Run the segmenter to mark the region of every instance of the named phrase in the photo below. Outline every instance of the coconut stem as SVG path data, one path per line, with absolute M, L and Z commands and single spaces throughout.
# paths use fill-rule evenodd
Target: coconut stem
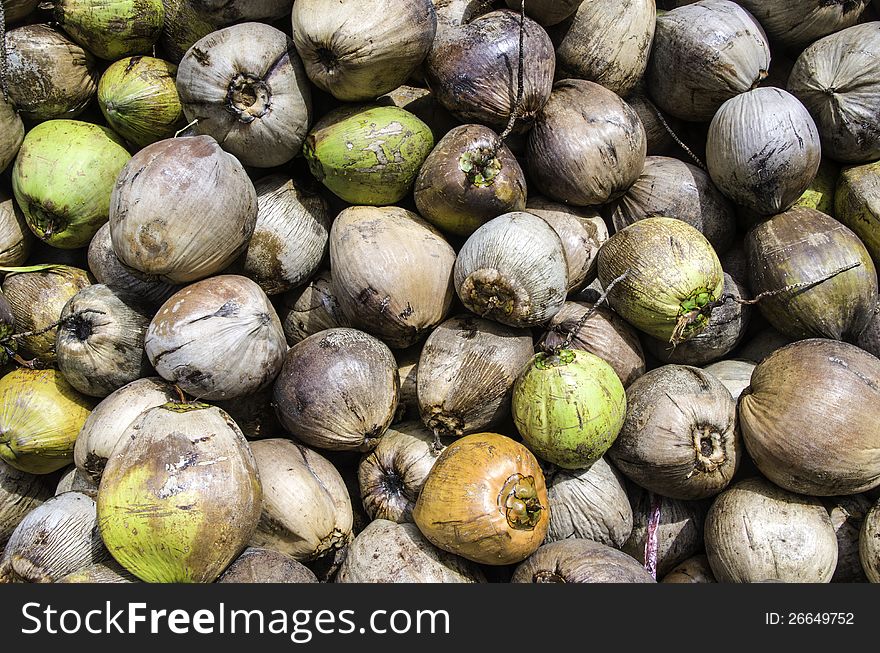
M 5 3 L 0 0 L 0 87 L 2 90 L 4 101 L 9 102 L 8 83 L 7 53 L 6 42 L 5 13 Z
M 514 106 L 509 118 L 508 124 L 497 140 L 492 155 L 487 160 L 495 158 L 504 145 L 504 141 L 510 136 L 521 113 L 524 94 L 524 47 L 525 25 L 525 0 L 521 0 L 519 38 L 518 68 L 517 77 L 517 94 Z
M 607 301 L 607 298 L 615 286 L 627 278 L 631 270 L 627 270 L 612 281 L 589 310 L 582 316 L 571 330 L 569 330 L 563 342 L 549 349 L 547 353 L 556 354 L 562 350 L 570 348 L 574 338 L 587 321 L 596 313 L 601 304 Z M 546 334 L 542 340 L 541 347 L 543 347 L 543 341 L 546 337 Z M 561 336 L 562 331 L 557 331 Z M 562 329 L 561 326 L 556 328 Z
M 658 531 L 661 517 L 662 503 L 660 496 L 652 492 L 649 492 L 650 502 L 650 508 L 645 547 L 645 568 L 656 581 L 659 543 Z
M 198 117 L 179 130 L 174 134 L 174 138 L 177 138 L 180 134 L 184 132 L 191 127 L 195 125 L 196 125 L 199 121 Z
M 14 334 L 0 340 L 0 344 L 10 341 L 16 342 L 24 338 L 40 336 L 60 326 L 79 320 L 86 314 L 91 314 L 106 315 L 103 311 L 92 309 L 86 309 L 76 312 L 53 323 L 41 329 Z
M 673 140 L 689 157 L 698 167 L 705 171 L 707 170 L 705 165 L 676 134 L 668 124 L 659 109 L 653 103 L 649 102 L 649 104 L 661 125 Z

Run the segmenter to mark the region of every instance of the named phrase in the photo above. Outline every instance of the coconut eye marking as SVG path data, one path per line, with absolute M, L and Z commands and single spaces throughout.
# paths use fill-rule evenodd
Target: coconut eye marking
M 686 476 L 689 478 L 698 473 L 705 473 L 710 474 L 716 472 L 725 462 L 727 458 L 723 447 L 724 443 L 722 434 L 716 429 L 709 425 L 696 425 L 692 430 L 693 445 L 695 454 L 694 469 Z
M 494 155 L 493 151 L 485 148 L 480 148 L 476 150 L 468 150 L 459 158 L 459 169 L 466 174 L 469 183 L 479 188 L 491 186 L 503 167 L 499 158 Z
M 510 476 L 503 487 L 498 498 L 498 506 L 504 513 L 510 527 L 517 530 L 534 530 L 541 518 L 541 512 L 545 508 L 540 504 L 535 486 L 535 480 L 533 476 L 526 476 L 518 473 Z

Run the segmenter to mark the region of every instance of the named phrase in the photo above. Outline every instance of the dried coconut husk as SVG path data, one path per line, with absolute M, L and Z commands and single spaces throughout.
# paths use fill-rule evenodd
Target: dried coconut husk
M 632 557 L 616 549 L 590 540 L 568 539 L 543 545 L 514 571 L 511 582 L 518 583 L 651 583 L 655 582 L 649 573 Z
M 317 583 L 318 580 L 313 571 L 289 555 L 263 547 L 248 547 L 223 573 L 216 582 L 221 583 Z
M 289 291 L 281 296 L 279 315 L 288 344 L 292 346 L 304 339 L 326 329 L 352 326 L 343 313 L 333 289 L 331 270 L 321 270 L 302 288 Z
M 866 577 L 860 561 L 859 550 L 860 533 L 867 514 L 873 504 L 868 497 L 861 494 L 855 495 L 823 498 L 822 502 L 828 511 L 837 537 L 838 547 L 838 561 L 831 582 L 866 582 Z
M 24 216 L 15 202 L 13 196 L 0 186 L 0 266 L 9 267 L 21 266 L 26 262 L 33 246 L 35 238 L 25 222 Z
M 689 584 L 704 583 L 713 583 L 717 582 L 714 577 L 708 562 L 707 556 L 703 554 L 699 554 L 688 559 L 681 563 L 665 576 L 660 582 L 665 583 Z
M 859 547 L 860 559 L 862 567 L 868 580 L 873 583 L 880 583 L 880 501 L 877 501 L 865 517 L 860 535 Z
M 53 495 L 52 489 L 45 477 L 20 471 L 0 460 L 0 549 L 4 545 L 20 522 L 33 510 Z

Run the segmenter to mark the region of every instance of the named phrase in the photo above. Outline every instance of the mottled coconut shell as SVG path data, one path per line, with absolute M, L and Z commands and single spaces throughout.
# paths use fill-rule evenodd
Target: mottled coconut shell
M 259 547 L 248 547 L 223 573 L 216 582 L 221 583 L 318 583 L 317 577 L 312 571 L 294 558 L 281 552 Z
M 706 164 L 712 180 L 721 191 L 736 203 L 762 215 L 772 215 L 784 211 L 793 205 L 809 187 L 818 171 L 821 160 L 821 148 L 818 131 L 812 117 L 796 97 L 778 88 L 762 87 L 736 96 L 724 103 L 713 116 L 706 141 Z
M 401 207 L 350 207 L 338 215 L 330 231 L 330 258 L 332 273 L 332 287 L 343 313 L 353 325 L 379 337 L 391 347 L 404 349 L 418 341 L 445 318 L 451 305 L 453 295 L 452 276 L 456 253 L 438 231 L 416 214 Z
M 488 320 L 468 315 L 462 315 L 450 319 L 438 326 L 426 340 L 420 356 L 417 383 L 418 402 L 422 420 L 430 430 L 440 436 L 459 437 L 466 434 L 489 430 L 509 415 L 511 394 L 515 380 L 530 361 L 534 352 L 531 334 L 526 330 L 513 328 Z
M 858 493 L 880 485 L 880 366 L 880 360 L 855 346 L 834 340 L 811 339 L 799 341 L 777 350 L 758 365 L 752 376 L 750 387 L 744 391 L 739 400 L 739 422 L 746 448 L 760 471 L 774 483 L 791 491 L 816 496 L 828 496 Z
M 651 583 L 655 582 L 649 573 L 635 560 L 629 555 L 600 543 L 581 539 L 569 539 L 543 545 L 531 556 L 516 568 L 511 579 L 512 583 Z
M 0 460 L 0 547 L 5 544 L 14 530 L 25 516 L 53 495 L 52 489 L 43 476 L 25 473 Z
M 429 542 L 414 524 L 399 524 L 383 519 L 375 519 L 361 532 L 350 546 L 346 558 L 341 567 L 335 581 L 339 583 L 471 583 L 486 582 L 486 578 L 478 566 L 465 559 L 437 548 Z
M 650 156 L 645 159 L 644 169 L 638 179 L 615 204 L 612 219 L 615 229 L 619 230 L 640 219 L 658 216 L 680 219 L 703 233 L 719 255 L 725 252 L 733 243 L 736 232 L 736 214 L 734 205 L 714 186 L 708 174 L 696 166 L 671 157 Z
M 860 560 L 866 576 L 871 583 L 880 583 L 880 501 L 877 501 L 865 517 L 862 527 L 859 544 Z
M 322 449 L 368 451 L 374 447 L 393 419 L 399 399 L 399 381 L 397 364 L 390 349 L 379 340 L 359 330 L 348 328 L 335 328 L 320 332 L 303 340 L 290 348 L 274 387 L 275 404 L 282 423 L 288 431 L 305 443 Z
M 686 560 L 678 565 L 670 572 L 664 576 L 660 582 L 665 583 L 686 584 L 709 583 L 717 583 L 708 562 L 708 557 L 704 554 L 700 554 Z
M 846 163 L 864 163 L 873 162 L 880 158 L 880 121 L 875 110 L 880 97 L 880 22 L 874 21 L 845 29 L 813 43 L 799 56 L 788 80 L 787 89 L 801 100 L 816 121 L 820 136 L 824 154 L 838 161 Z
M 799 50 L 825 36 L 844 29 L 857 23 L 869 4 L 869 0 L 802 0 L 794 3 L 789 0 L 738 0 L 738 4 L 750 12 L 761 24 L 773 41 L 794 51 Z
M 596 82 L 621 96 L 627 95 L 641 79 L 647 67 L 655 29 L 656 7 L 654 0 L 622 0 L 615 2 L 581 2 L 573 16 L 553 31 L 552 35 L 556 44 L 558 79 L 578 78 Z
M 647 144 L 645 131 L 637 114 L 619 96 L 595 83 L 582 80 L 564 80 L 555 85 L 549 100 L 537 116 L 535 125 L 528 135 L 527 157 L 529 171 L 538 189 L 544 194 L 556 200 L 581 206 L 602 204 L 621 196 L 638 178 L 644 166 Z
M 316 274 L 306 286 L 289 291 L 281 296 L 279 315 L 287 341 L 291 346 L 312 335 L 326 329 L 352 326 L 345 316 L 333 291 L 331 270 L 322 270 Z
M 753 89 L 768 73 L 771 52 L 764 31 L 756 19 L 736 3 L 729 0 L 702 0 L 658 15 L 651 56 L 646 73 L 647 86 L 652 99 L 663 111 L 683 120 L 708 122 L 723 103 L 736 95 Z
M 828 512 L 817 499 L 794 494 L 778 488 L 765 479 L 755 477 L 741 481 L 720 495 L 713 503 L 706 518 L 705 529 L 706 551 L 713 574 L 722 583 L 747 583 L 764 581 L 814 583 L 830 583 L 837 563 L 838 553 L 836 536 Z

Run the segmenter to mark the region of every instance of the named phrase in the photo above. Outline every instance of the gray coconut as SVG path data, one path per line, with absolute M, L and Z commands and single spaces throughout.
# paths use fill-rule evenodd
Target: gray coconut
M 709 583 L 717 583 L 714 577 L 705 554 L 700 554 L 687 559 L 678 565 L 670 572 L 664 576 L 660 582 L 665 583 L 686 584 Z
M 398 524 L 384 519 L 374 519 L 353 541 L 335 579 L 336 583 L 475 583 L 486 582 L 485 576 L 476 564 L 434 547 L 421 533 L 416 525 L 411 523 Z
M 862 494 L 848 496 L 828 497 L 820 499 L 828 511 L 837 537 L 838 547 L 838 561 L 831 582 L 866 582 L 866 577 L 860 561 L 859 546 L 861 529 L 867 515 L 873 504 L 868 497 Z
M 627 411 L 622 429 L 608 452 L 608 456 L 618 469 L 640 486 L 667 497 L 685 500 L 703 499 L 715 495 L 729 484 L 738 467 L 742 443 L 736 428 L 736 405 L 726 387 L 712 375 L 696 367 L 669 364 L 652 370 L 640 377 L 627 388 Z
M 162 305 L 150 323 L 145 340 L 146 353 L 159 375 L 199 399 L 215 400 L 232 399 L 252 394 L 268 386 L 281 370 L 287 347 L 280 321 L 267 296 L 255 282 L 239 275 L 220 275 L 186 286 Z
M 85 584 L 104 583 L 135 583 L 140 581 L 113 559 L 109 559 L 102 562 L 97 563 L 84 567 L 61 578 L 55 582 L 68 584 L 73 583 Z
M 19 266 L 26 262 L 34 243 L 35 238 L 26 223 L 23 215 L 14 200 L 12 195 L 4 187 L 0 187 L 0 265 L 11 267 Z
M 58 327 L 55 347 L 58 367 L 70 385 L 87 396 L 105 397 L 129 383 L 152 373 L 152 368 L 144 350 L 145 336 L 154 312 L 136 297 L 122 293 L 102 284 L 93 284 L 80 291 L 66 303 L 61 314 L 62 323 Z
M 656 7 L 654 0 L 623 0 L 616 2 L 581 2 L 572 17 L 553 30 L 559 79 L 578 78 L 596 82 L 621 96 L 628 95 L 642 77 L 647 67 L 655 29 Z
M 4 171 L 13 162 L 22 143 L 25 135 L 24 125 L 13 104 L 0 97 L 0 172 Z
M 98 484 L 91 479 L 91 477 L 79 469 L 74 465 L 70 465 L 63 472 L 59 480 L 54 493 L 56 496 L 67 492 L 79 492 L 95 499 L 98 489 Z
M 587 469 L 573 470 L 558 469 L 554 474 L 548 474 L 547 490 L 550 509 L 550 525 L 545 543 L 573 538 L 587 539 L 620 549 L 632 534 L 633 515 L 626 489 L 624 477 L 602 457 Z
M 43 476 L 25 473 L 12 467 L 0 460 L 0 547 L 1 549 L 20 522 L 33 510 L 53 495 L 52 488 Z
M 841 31 L 857 23 L 869 4 L 869 0 L 801 0 L 795 3 L 788 0 L 738 0 L 738 3 L 756 17 L 772 40 L 790 50 L 797 51 L 830 34 Z
M 263 547 L 248 547 L 241 554 L 223 573 L 216 582 L 225 583 L 317 583 L 318 579 L 310 569 L 289 555 Z
M 421 351 L 417 381 L 417 392 L 420 415 L 426 426 L 436 435 L 458 437 L 471 433 L 490 430 L 509 414 L 513 383 L 535 354 L 530 331 L 510 327 L 470 315 L 461 315 L 445 321 L 432 332 Z
M 647 156 L 642 173 L 636 181 L 615 204 L 612 219 L 615 229 L 620 230 L 638 220 L 651 217 L 662 216 L 680 219 L 694 227 L 704 235 L 719 255 L 731 247 L 736 233 L 736 213 L 734 205 L 714 186 L 708 174 L 696 166 L 671 157 L 657 156 Z
M 738 4 L 729 0 L 702 0 L 658 15 L 651 56 L 646 73 L 647 88 L 653 101 L 665 112 L 686 121 L 709 121 L 724 102 L 737 95 L 753 89 L 768 73 L 770 62 L 770 49 L 764 30 L 755 18 Z
M 176 85 L 187 121 L 196 121 L 194 132 L 212 136 L 245 165 L 265 168 L 283 165 L 299 153 L 311 122 L 311 92 L 304 68 L 289 37 L 282 31 L 265 23 L 247 22 L 216 30 L 193 44 L 180 62 L 176 78 Z
M 874 504 L 865 517 L 860 534 L 859 547 L 860 560 L 866 576 L 871 583 L 880 583 L 880 500 Z
M 512 583 L 651 583 L 655 582 L 651 575 L 632 557 L 618 550 L 591 540 L 577 539 L 568 539 L 543 545 L 515 569 L 511 579 Z
M 873 109 L 880 99 L 880 23 L 874 21 L 848 28 L 817 41 L 805 49 L 797 59 L 788 79 L 787 89 L 801 101 L 816 121 L 825 155 L 843 163 L 864 163 L 873 162 L 880 158 L 880 118 Z
M 633 527 L 631 536 L 623 546 L 622 550 L 644 564 L 648 532 L 653 500 L 659 501 L 660 510 L 659 523 L 656 531 L 657 545 L 657 578 L 663 578 L 679 564 L 703 550 L 704 523 L 708 505 L 706 501 L 684 501 L 649 493 L 639 488 L 633 488 L 631 499 L 633 510 Z
M 322 449 L 368 451 L 375 446 L 393 420 L 399 400 L 399 380 L 397 363 L 390 349 L 381 341 L 357 329 L 337 328 L 323 331 L 309 337 L 290 348 L 274 386 L 274 402 L 283 426 L 302 442 Z
M 713 182 L 722 192 L 736 203 L 764 216 L 777 214 L 791 207 L 809 187 L 818 172 L 822 150 L 816 125 L 806 108 L 796 97 L 779 88 L 763 87 L 736 96 L 724 103 L 712 117 L 706 143 L 706 164 Z
M 95 500 L 88 496 L 77 492 L 68 492 L 51 498 L 33 510 L 19 523 L 6 545 L 0 564 L 0 582 L 18 581 L 36 583 L 52 583 L 72 572 L 110 557 L 98 532 Z
M 722 583 L 746 583 L 766 581 L 808 583 L 828 583 L 832 578 L 838 561 L 838 546 L 834 528 L 827 510 L 817 499 L 788 492 L 759 477 L 741 480 L 717 497 L 709 510 L 705 524 L 705 541 L 706 551 L 714 576 Z
M 412 522 L 412 511 L 427 477 L 443 449 L 442 443 L 438 449 L 434 434 L 418 421 L 411 421 L 389 428 L 373 451 L 363 457 L 357 468 L 357 476 L 361 500 L 368 516 L 372 519 L 383 519 L 399 523 Z
M 749 386 L 752 373 L 757 364 L 753 361 L 734 359 L 722 360 L 706 366 L 703 369 L 717 378 L 728 390 L 736 402 L 744 389 Z
M 279 315 L 288 344 L 292 346 L 304 339 L 326 329 L 352 326 L 345 316 L 334 293 L 331 270 L 321 270 L 303 287 L 286 292 L 280 298 Z

